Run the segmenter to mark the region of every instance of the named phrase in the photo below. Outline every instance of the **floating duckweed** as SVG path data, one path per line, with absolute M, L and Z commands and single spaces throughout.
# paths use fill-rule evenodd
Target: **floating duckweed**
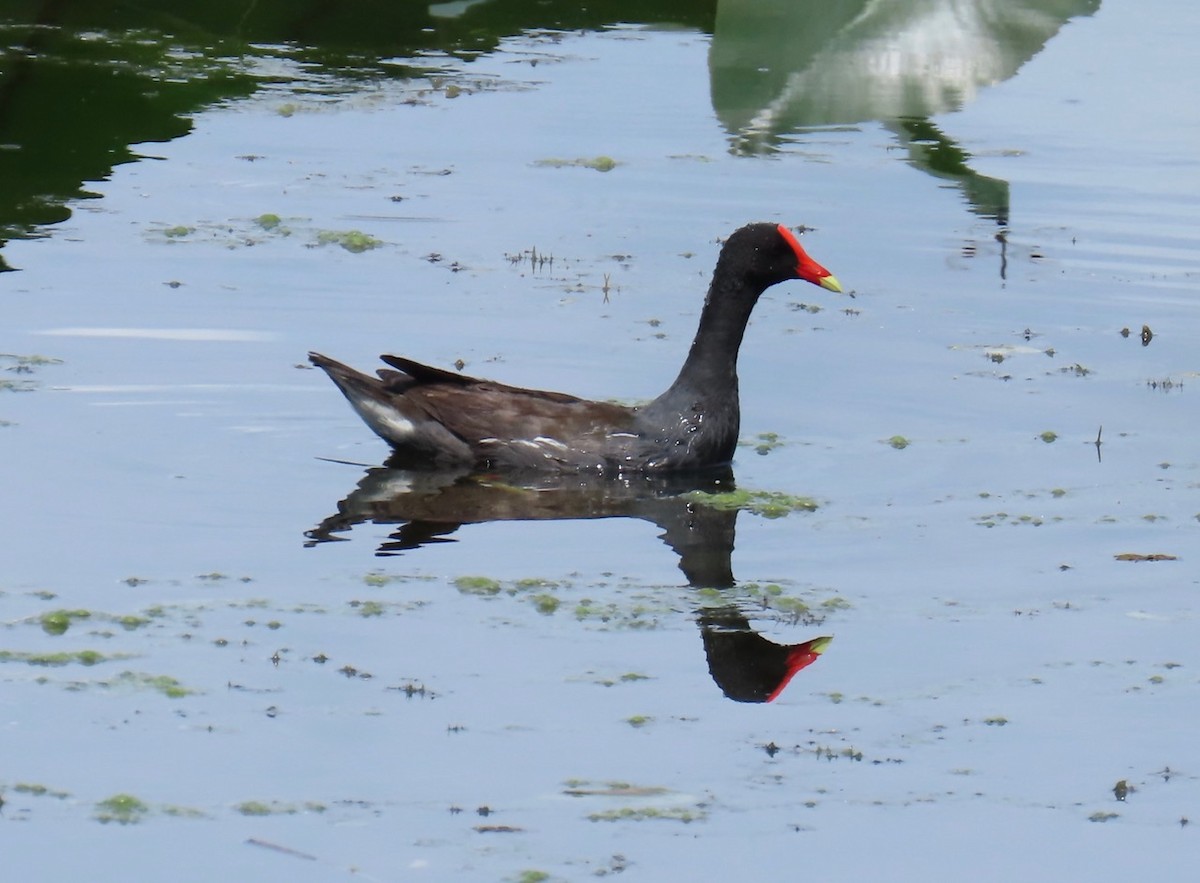
M 72 620 L 88 619 L 91 615 L 90 611 L 80 609 L 74 610 L 61 609 L 44 613 L 38 618 L 42 628 L 47 634 L 56 636 L 64 634 L 69 628 Z
M 1049 444 L 1054 442 L 1058 438 L 1057 433 L 1050 431 L 1044 431 L 1038 437 L 1045 443 Z
M 272 814 L 273 810 L 271 806 L 261 801 L 246 801 L 239 804 L 235 805 L 234 810 L 239 813 L 246 816 L 268 816 Z
M 90 650 L 56 652 L 58 653 L 33 653 L 17 651 L 0 650 L 0 663 L 7 662 L 23 662 L 30 665 L 49 667 L 60 667 L 75 663 L 87 666 L 92 666 L 109 659 L 127 658 L 123 655 L 108 657 L 96 651 Z
M 490 596 L 498 594 L 501 590 L 501 585 L 496 579 L 480 576 L 461 576 L 454 580 L 455 587 L 462 593 L 467 594 L 486 595 Z
M 781 596 L 772 601 L 772 607 L 781 612 L 794 614 L 799 616 L 808 613 L 810 609 L 808 604 L 797 598 Z
M 819 504 L 811 497 L 790 495 L 780 492 L 737 489 L 733 491 L 712 494 L 701 491 L 690 492 L 686 497 L 702 505 L 721 510 L 741 509 L 771 519 L 783 517 L 795 511 L 815 511 Z
M 323 804 L 310 801 L 301 805 L 285 804 L 274 801 L 270 803 L 256 800 L 249 800 L 235 805 L 233 809 L 240 814 L 248 816 L 293 815 L 302 811 L 309 812 L 324 812 L 327 807 Z
M 754 447 L 756 453 L 761 456 L 765 456 L 776 448 L 781 446 L 783 443 L 778 434 L 773 432 L 766 432 L 764 433 L 759 433 L 754 441 L 750 442 Z
M 378 617 L 383 615 L 385 611 L 385 605 L 379 601 L 369 600 L 367 601 L 357 601 L 351 602 L 351 606 L 356 608 L 357 613 L 364 618 L 369 617 Z
M 115 683 L 126 684 L 137 687 L 153 689 L 169 698 L 180 698 L 197 692 L 182 685 L 177 679 L 166 675 L 151 675 L 129 671 L 124 671 L 115 679 Z
M 531 599 L 539 613 L 548 615 L 554 613 L 560 605 L 560 601 L 556 596 L 546 593 L 541 593 L 532 597 Z
M 177 225 L 163 229 L 163 235 L 168 238 L 175 239 L 184 237 L 193 232 L 194 228 L 189 227 L 182 225 Z
M 379 247 L 383 245 L 382 241 L 359 230 L 337 231 L 326 230 L 318 232 L 317 241 L 319 245 L 336 244 L 353 253 L 359 253 Z
M 550 874 L 539 870 L 522 870 L 516 879 L 517 883 L 541 883 L 550 879 Z
M 4 358 L 15 362 L 15 366 L 9 369 L 22 373 L 26 373 L 33 368 L 48 365 L 57 365 L 62 364 L 62 360 L 57 358 L 45 356 L 37 354 L 23 355 L 3 354 Z
M 519 590 L 526 590 L 538 588 L 544 588 L 548 589 L 557 588 L 560 584 L 553 581 L 542 578 L 524 578 L 517 580 L 514 584 L 515 588 Z
M 538 160 L 534 165 L 553 168 L 578 167 L 591 169 L 601 172 L 607 172 L 613 170 L 619 163 L 609 156 L 602 155 L 591 158 L 583 158 L 569 159 L 553 158 Z
M 253 220 L 257 225 L 263 229 L 269 231 L 274 230 L 281 225 L 282 219 L 277 214 L 269 213 L 264 213 Z
M 141 800 L 129 794 L 118 794 L 96 803 L 95 819 L 106 824 L 112 822 L 124 825 L 140 822 L 149 811 L 149 807 Z
M 198 819 L 209 818 L 208 814 L 201 810 L 189 807 L 170 805 L 161 807 L 161 812 L 165 815 L 178 818 Z
M 668 789 L 660 786 L 644 786 L 622 781 L 610 781 L 599 783 L 595 783 L 585 779 L 571 779 L 564 782 L 564 793 L 571 796 L 619 796 L 626 797 L 635 796 L 642 797 L 659 796 L 669 794 Z
M 902 450 L 911 444 L 910 440 L 903 436 L 899 435 L 895 435 L 887 439 L 887 444 L 897 450 Z
M 12 790 L 16 793 L 21 793 L 36 797 L 49 797 L 59 799 L 65 799 L 70 796 L 69 792 L 61 791 L 49 788 L 47 786 L 37 783 L 19 783 L 12 785 Z
M 671 820 L 686 823 L 702 820 L 705 816 L 702 812 L 687 807 L 649 808 L 640 808 L 624 807 L 619 809 L 603 811 L 589 814 L 588 819 L 592 821 L 620 821 Z
M 573 610 L 577 620 L 603 623 L 608 628 L 649 629 L 658 628 L 658 621 L 655 614 L 659 611 L 638 605 L 630 609 L 621 608 L 612 603 L 600 604 L 590 599 L 582 599 Z
M 643 715 L 634 715 L 626 719 L 626 723 L 635 728 L 639 728 L 645 726 L 654 720 L 651 716 Z

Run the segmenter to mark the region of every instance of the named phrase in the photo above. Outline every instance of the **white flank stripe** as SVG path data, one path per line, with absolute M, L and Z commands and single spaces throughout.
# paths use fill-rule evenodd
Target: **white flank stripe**
M 396 410 L 373 400 L 362 400 L 356 403 L 365 420 L 374 427 L 385 430 L 392 436 L 398 438 L 413 435 L 415 428 L 413 422 L 399 414 Z

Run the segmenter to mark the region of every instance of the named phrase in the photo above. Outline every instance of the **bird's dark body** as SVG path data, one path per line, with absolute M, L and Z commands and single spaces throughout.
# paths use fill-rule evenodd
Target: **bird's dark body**
M 704 307 L 699 329 L 681 373 L 666 392 L 642 406 L 632 407 L 577 398 L 563 393 L 519 388 L 435 368 L 399 356 L 381 356 L 389 366 L 373 377 L 320 354 L 310 352 L 310 360 L 328 374 L 370 428 L 393 447 L 396 459 L 409 465 L 468 466 L 484 469 L 523 469 L 618 472 L 698 469 L 730 462 L 736 446 L 740 420 L 736 363 L 738 350 L 752 308 L 766 287 L 786 279 L 800 278 L 839 291 L 835 278 L 808 258 L 792 235 L 776 225 L 756 224 L 738 230 L 724 246 Z
M 471 465 L 486 469 L 546 469 L 569 471 L 681 470 L 728 462 L 736 445 L 738 426 L 737 404 L 714 413 L 698 395 L 688 408 L 629 407 L 583 399 L 557 392 L 523 389 L 434 368 L 395 356 L 382 356 L 395 370 L 381 369 L 378 380 L 314 352 L 310 359 L 329 374 L 371 429 L 393 447 L 398 457 L 412 465 L 456 466 Z

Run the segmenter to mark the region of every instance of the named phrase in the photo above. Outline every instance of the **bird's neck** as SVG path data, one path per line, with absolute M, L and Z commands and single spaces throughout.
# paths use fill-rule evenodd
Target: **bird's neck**
M 683 367 L 668 393 L 698 394 L 710 400 L 731 396 L 736 403 L 737 391 L 737 363 L 738 353 L 751 312 L 763 289 L 754 290 L 742 277 L 718 270 L 710 286 L 701 315 L 698 330 Z

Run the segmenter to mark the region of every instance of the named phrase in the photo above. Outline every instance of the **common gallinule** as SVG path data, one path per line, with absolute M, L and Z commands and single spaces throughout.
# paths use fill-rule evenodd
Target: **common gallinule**
M 680 374 L 666 392 L 646 404 L 634 407 L 582 399 L 561 393 L 518 388 L 431 367 L 395 355 L 380 356 L 392 369 L 379 369 L 377 379 L 317 353 L 309 353 L 310 362 L 326 371 L 368 426 L 395 449 L 395 460 L 408 465 L 466 465 L 484 469 L 521 469 L 620 472 L 697 469 L 730 462 L 737 444 L 740 418 L 736 364 L 738 352 L 752 308 L 766 288 L 786 280 L 801 279 L 838 293 L 841 289 L 835 277 L 809 257 L 792 232 L 782 225 L 758 222 L 733 232 L 722 248 L 702 311 L 698 330 Z

